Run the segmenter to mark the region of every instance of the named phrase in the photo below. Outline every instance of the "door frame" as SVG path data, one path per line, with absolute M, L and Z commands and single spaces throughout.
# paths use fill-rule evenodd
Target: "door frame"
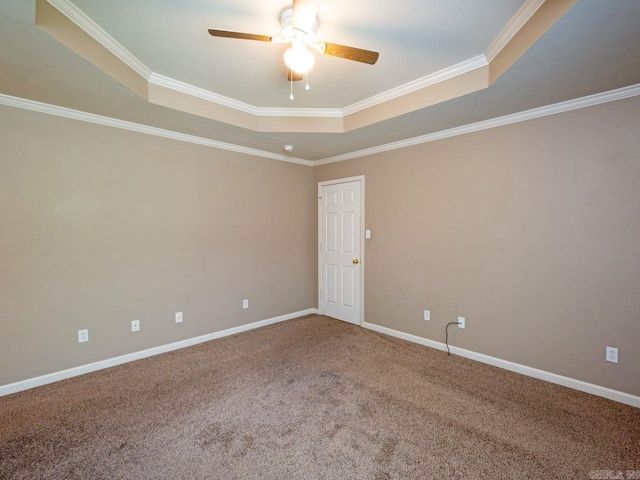
M 318 310 L 319 314 L 323 314 L 322 303 L 320 296 L 320 291 L 322 284 L 322 253 L 320 247 L 321 240 L 323 235 L 322 214 L 322 197 L 321 193 L 322 187 L 333 185 L 358 181 L 360 182 L 360 266 L 359 270 L 360 282 L 360 301 L 359 324 L 361 327 L 364 323 L 364 291 L 365 247 L 365 175 L 356 176 L 332 180 L 318 182 L 317 188 L 318 190 L 318 213 L 317 217 L 318 233 L 316 248 L 318 264 L 318 283 L 317 288 Z

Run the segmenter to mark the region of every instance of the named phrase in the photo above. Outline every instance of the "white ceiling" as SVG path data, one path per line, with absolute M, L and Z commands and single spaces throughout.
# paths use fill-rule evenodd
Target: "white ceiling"
M 148 103 L 93 65 L 34 25 L 35 3 L 29 0 L 2 0 L 0 9 L 0 93 L 97 114 L 279 154 L 284 143 L 295 144 L 295 157 L 313 160 L 322 159 L 504 115 L 640 83 L 640 0 L 581 0 L 489 88 L 343 134 L 297 133 L 260 133 Z M 180 58 L 177 64 L 172 59 L 208 53 L 218 41 L 234 42 L 233 56 L 256 55 L 256 48 L 267 50 L 277 45 L 214 38 L 206 34 L 206 28 L 213 27 L 268 34 L 276 33 L 254 26 L 270 15 L 276 19 L 283 6 L 278 4 L 271 14 L 273 0 L 258 2 L 260 15 L 245 2 L 149 0 L 121 1 L 74 0 L 78 6 L 97 18 L 102 14 L 89 8 L 106 9 L 103 27 L 154 71 L 259 106 L 280 106 L 290 108 L 283 72 L 266 72 L 252 61 L 223 64 L 216 55 L 197 68 L 180 68 L 179 62 L 192 66 L 192 61 Z M 412 79 L 406 72 L 419 76 L 430 73 L 424 66 L 428 63 L 411 60 L 439 49 L 427 48 L 410 58 L 396 53 L 394 59 L 400 67 L 388 70 L 379 79 L 376 70 L 389 54 L 386 45 L 419 44 L 434 35 L 442 40 L 441 49 L 458 58 L 485 50 L 495 30 L 499 31 L 521 2 L 444 1 L 396 2 L 404 5 L 423 4 L 438 12 L 436 5 L 456 4 L 458 15 L 484 24 L 459 5 L 483 5 L 489 13 L 498 5 L 512 10 L 493 26 L 493 33 L 474 33 L 487 36 L 475 46 L 465 43 L 463 27 L 429 23 L 429 15 L 404 14 L 392 22 L 380 7 L 394 2 L 367 2 L 372 12 L 365 22 L 357 23 L 352 15 L 339 16 L 332 25 L 327 18 L 330 2 L 322 2 L 319 33 L 331 41 L 380 51 L 381 61 L 373 67 L 333 58 L 318 63 L 312 75 L 313 95 L 304 101 L 317 102 L 323 97 L 322 74 L 341 91 L 340 103 L 310 103 L 296 106 L 332 107 L 350 103 Z M 169 16 L 184 29 L 198 33 L 203 28 L 201 53 L 167 55 L 175 47 L 157 42 L 168 35 L 159 21 Z M 141 12 L 157 29 L 151 33 L 128 22 Z M 437 69 L 447 64 L 443 58 L 434 56 L 428 68 Z M 123 25 L 108 27 L 109 17 L 116 18 L 117 10 Z M 268 81 L 275 85 L 260 94 L 256 86 Z M 224 82 L 218 83 L 207 71 L 221 71 Z M 352 67 L 362 69 L 363 74 L 335 73 Z M 213 24 L 209 15 L 231 20 Z M 176 4 L 189 5 L 188 9 L 177 11 Z M 255 77 L 246 92 L 247 76 Z M 280 81 L 284 86 L 284 101 L 280 96 Z M 207 13 L 215 3 L 216 14 Z M 422 31 L 436 29 L 430 35 Z M 126 33 L 108 29 L 121 28 Z
M 362 0 L 322 0 L 319 12 L 318 38 L 325 41 L 378 51 L 381 57 L 374 66 L 318 54 L 310 76 L 312 89 L 307 93 L 298 83 L 294 102 L 290 100 L 283 55 L 287 45 L 211 37 L 206 29 L 214 28 L 273 36 L 280 33 L 279 14 L 292 3 L 286 0 L 109 0 L 72 0 L 72 2 L 153 72 L 258 107 L 283 108 L 341 108 L 483 54 L 523 4 L 525 0 L 405 0 L 397 2 Z

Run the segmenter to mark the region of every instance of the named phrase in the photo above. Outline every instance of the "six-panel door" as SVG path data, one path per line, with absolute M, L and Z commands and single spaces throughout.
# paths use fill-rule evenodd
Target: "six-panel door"
M 319 300 L 323 314 L 355 324 L 360 324 L 360 233 L 361 228 L 360 181 L 320 186 L 321 216 L 319 246 L 321 261 Z

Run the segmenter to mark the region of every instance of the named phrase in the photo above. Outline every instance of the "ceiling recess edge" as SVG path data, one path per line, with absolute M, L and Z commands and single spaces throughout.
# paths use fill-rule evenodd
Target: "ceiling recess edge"
M 557 0 L 553 2 L 542 0 L 527 0 L 492 43 L 486 53 L 340 109 L 310 108 L 269 108 L 257 107 L 153 72 L 69 0 L 36 0 L 36 24 L 149 102 L 258 132 L 343 133 L 437 104 L 487 87 L 530 47 L 532 34 L 528 33 L 528 42 L 517 42 L 519 33 L 536 15 L 545 3 L 548 7 L 545 16 L 538 20 L 534 41 L 560 19 L 577 0 Z M 105 50 L 100 54 L 77 45 L 79 35 L 63 35 L 59 31 L 74 27 L 81 30 Z M 141 77 L 136 80 L 121 72 L 117 75 L 105 68 L 109 61 L 95 57 L 111 55 Z M 45 3 L 51 6 L 69 20 L 67 26 L 60 20 L 52 27 L 52 20 L 42 23 L 38 21 L 40 11 L 46 8 Z M 501 59 L 504 66 L 498 67 L 499 73 L 491 72 L 492 63 L 506 47 L 510 47 L 508 62 Z M 487 73 L 472 75 L 468 73 L 485 69 Z M 554 3 L 564 4 L 565 8 L 553 8 Z M 443 86 L 450 90 L 443 96 Z

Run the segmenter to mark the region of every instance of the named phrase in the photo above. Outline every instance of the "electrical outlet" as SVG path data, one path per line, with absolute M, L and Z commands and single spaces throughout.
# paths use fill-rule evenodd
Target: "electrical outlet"
M 243 309 L 248 309 L 249 307 L 249 301 L 248 299 L 244 299 L 242 305 Z
M 175 315 L 175 322 L 177 323 L 181 323 L 183 320 L 183 312 L 176 312 Z
M 131 322 L 131 330 L 132 332 L 136 332 L 140 330 L 140 320 L 135 320 Z
M 466 327 L 466 322 L 465 317 L 458 317 L 458 328 L 465 329 Z
M 606 360 L 607 362 L 618 363 L 618 349 L 613 347 L 606 347 Z
M 424 310 L 424 320 L 426 321 L 430 321 L 430 311 L 428 310 Z
M 89 336 L 88 329 L 78 330 L 78 342 L 81 343 L 89 341 Z

